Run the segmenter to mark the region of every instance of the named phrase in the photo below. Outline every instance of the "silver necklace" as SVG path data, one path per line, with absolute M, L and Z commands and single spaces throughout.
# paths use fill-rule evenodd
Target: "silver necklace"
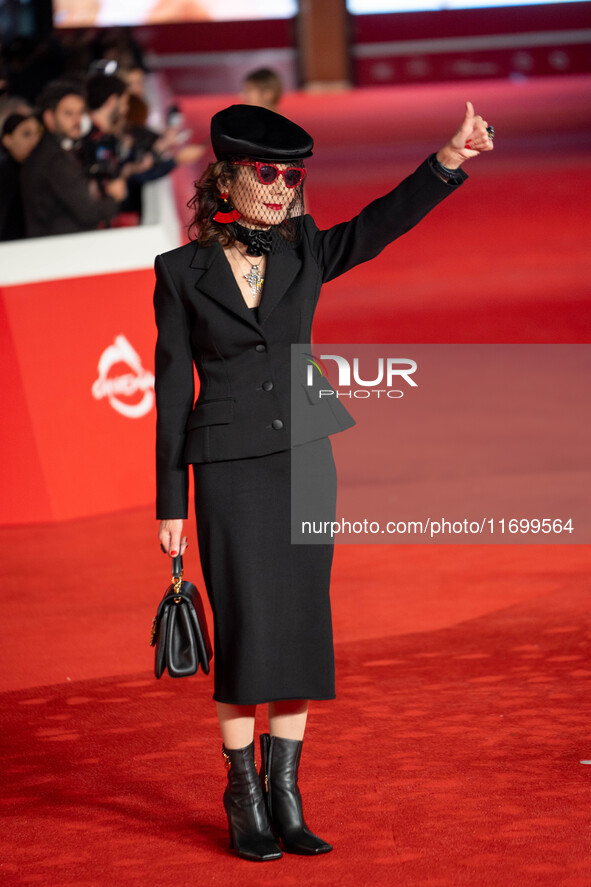
M 249 285 L 253 299 L 257 297 L 260 293 L 264 282 L 264 278 L 261 273 L 259 266 L 262 262 L 263 258 L 261 258 L 257 264 L 251 263 L 235 246 L 233 247 L 240 258 L 244 258 L 250 266 L 250 270 L 248 274 L 242 275 Z

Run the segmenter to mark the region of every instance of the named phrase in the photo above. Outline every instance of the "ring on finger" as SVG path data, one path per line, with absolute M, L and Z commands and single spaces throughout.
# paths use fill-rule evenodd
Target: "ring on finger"
M 486 127 L 486 131 L 491 141 L 494 140 L 495 134 L 494 126 L 490 125 Z

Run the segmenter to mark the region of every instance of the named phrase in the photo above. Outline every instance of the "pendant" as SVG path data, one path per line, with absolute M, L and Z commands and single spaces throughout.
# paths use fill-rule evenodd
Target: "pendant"
M 258 266 L 252 266 L 251 269 L 247 275 L 243 275 L 250 287 L 253 298 L 256 297 L 263 283 L 264 279 L 261 274 Z

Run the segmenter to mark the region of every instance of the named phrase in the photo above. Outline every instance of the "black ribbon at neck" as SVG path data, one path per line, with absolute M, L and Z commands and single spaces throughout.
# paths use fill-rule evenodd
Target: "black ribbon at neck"
M 236 223 L 235 222 L 234 227 L 235 239 L 247 246 L 246 255 L 257 257 L 271 252 L 273 241 L 273 236 L 272 229 L 260 230 L 262 229 L 248 229 Z

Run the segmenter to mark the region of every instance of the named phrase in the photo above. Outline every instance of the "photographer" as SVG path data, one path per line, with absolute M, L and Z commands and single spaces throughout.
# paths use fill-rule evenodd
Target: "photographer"
M 81 143 L 78 156 L 85 173 L 97 183 L 101 193 L 107 193 L 111 182 L 120 178 L 127 182 L 132 177 L 141 176 L 149 171 L 155 162 L 151 151 L 142 152 L 139 157 L 135 154 L 133 140 L 124 136 L 129 104 L 125 83 L 117 76 L 98 73 L 89 77 L 86 86 L 88 111 L 93 126 Z
M 85 104 L 82 92 L 77 84 L 67 81 L 53 81 L 44 90 L 39 98 L 39 114 L 46 130 L 39 143 L 22 165 L 21 182 L 27 236 L 32 237 L 89 231 L 108 224 L 118 211 L 120 202 L 126 197 L 127 189 L 122 178 L 114 178 L 105 183 L 102 194 L 97 193 L 74 156 L 62 147 L 63 140 L 75 141 L 80 138 Z

